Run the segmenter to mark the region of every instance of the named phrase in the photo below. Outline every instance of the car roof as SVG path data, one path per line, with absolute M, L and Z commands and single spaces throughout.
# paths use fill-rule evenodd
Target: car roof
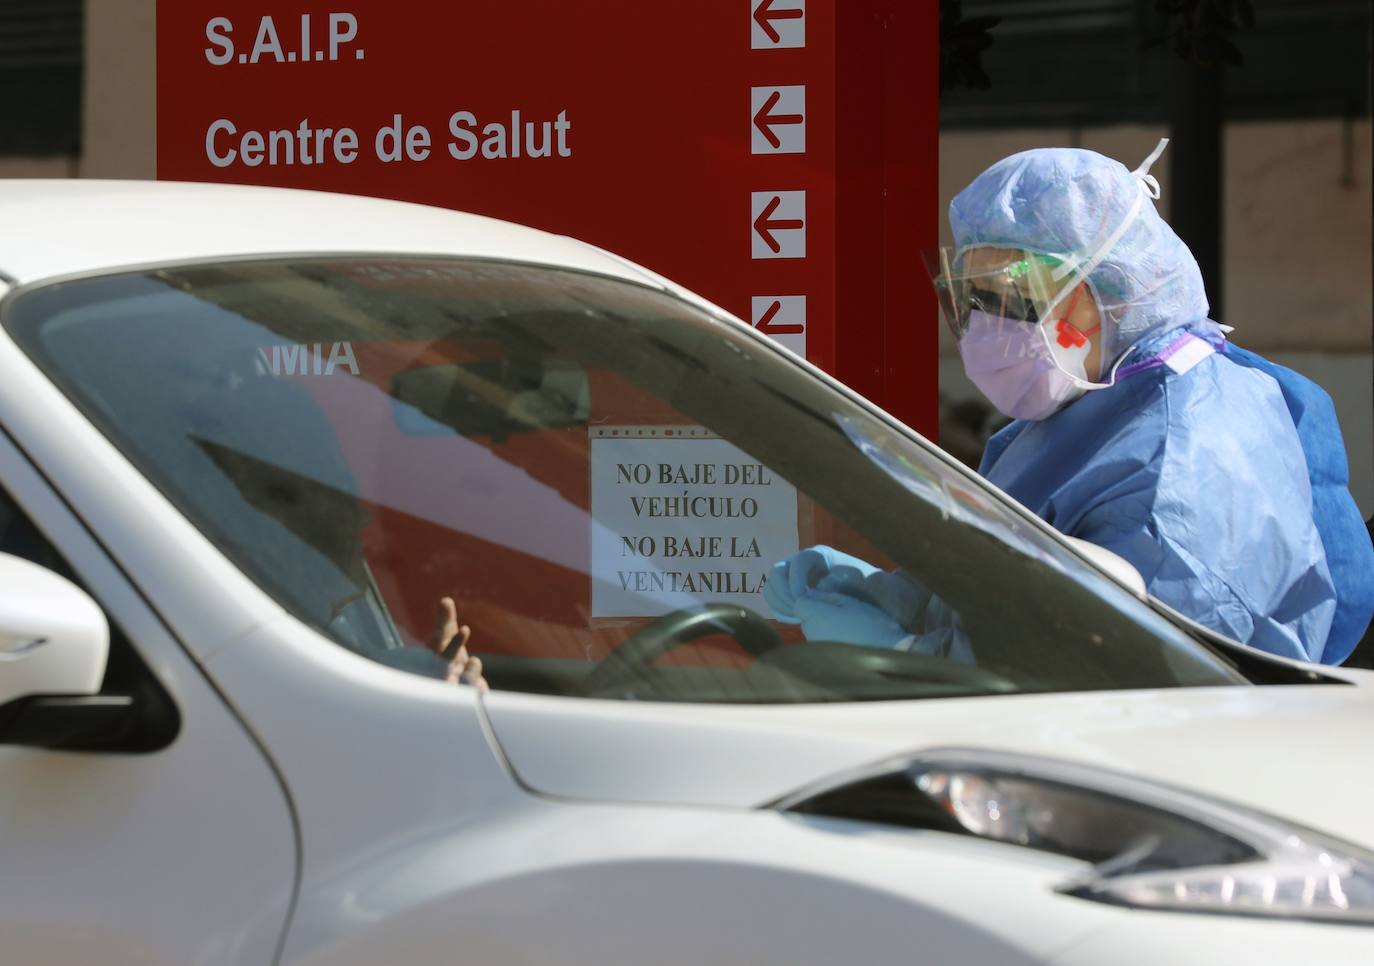
M 59 276 L 158 264 L 268 254 L 416 253 L 505 259 L 558 266 L 658 284 L 658 279 L 617 258 L 574 239 L 490 218 L 409 203 L 322 192 L 260 187 L 145 181 L 41 180 L 0 179 L 0 271 L 11 283 L 22 284 Z

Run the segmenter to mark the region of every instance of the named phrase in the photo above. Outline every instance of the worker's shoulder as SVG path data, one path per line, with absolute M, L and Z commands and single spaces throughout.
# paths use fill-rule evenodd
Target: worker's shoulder
M 1235 365 L 1264 373 L 1276 381 L 1296 422 L 1305 419 L 1334 423 L 1336 417 L 1334 403 L 1331 397 L 1323 387 L 1303 374 L 1264 357 L 1257 353 L 1228 342 L 1223 358 Z
M 1213 353 L 1185 372 L 1176 372 L 1165 367 L 1158 371 L 1159 389 L 1156 405 L 1161 407 L 1170 440 L 1184 433 L 1195 448 L 1223 448 L 1237 459 L 1249 446 L 1252 457 L 1263 460 L 1280 455 L 1289 448 L 1300 450 L 1295 422 L 1281 386 L 1274 376 L 1260 368 L 1242 364 L 1222 353 Z
M 1256 422 L 1246 416 L 1259 417 L 1276 408 L 1287 413 L 1283 389 L 1274 372 L 1232 357 L 1231 353 L 1213 351 L 1185 371 L 1175 371 L 1166 365 L 1158 369 L 1163 401 L 1172 408 L 1184 405 L 1203 407 L 1209 418 L 1229 418 L 1238 424 Z M 1250 412 L 1245 407 L 1260 406 L 1260 412 Z

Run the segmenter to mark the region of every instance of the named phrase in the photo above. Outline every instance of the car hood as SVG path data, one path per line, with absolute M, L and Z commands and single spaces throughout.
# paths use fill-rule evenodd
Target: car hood
M 942 748 L 983 748 L 1073 761 L 1189 788 L 1273 814 L 1374 848 L 1374 771 L 1366 767 L 1374 741 L 1374 690 L 1368 686 L 1320 685 L 1008 696 L 816 706 L 752 707 L 632 703 L 494 693 L 484 701 L 492 731 L 517 778 L 533 791 L 569 799 L 757 808 L 810 785 L 895 756 Z

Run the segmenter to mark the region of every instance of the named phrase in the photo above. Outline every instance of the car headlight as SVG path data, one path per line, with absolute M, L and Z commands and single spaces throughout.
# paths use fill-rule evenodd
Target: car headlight
M 1202 795 L 1140 779 L 1064 762 L 981 751 L 950 750 L 926 754 L 886 765 L 776 803 L 783 810 L 953 832 L 1076 858 L 1093 865 L 1085 876 L 1064 884 L 1059 891 L 1081 898 L 1147 909 L 1274 916 L 1374 925 L 1374 854 L 1306 828 Z

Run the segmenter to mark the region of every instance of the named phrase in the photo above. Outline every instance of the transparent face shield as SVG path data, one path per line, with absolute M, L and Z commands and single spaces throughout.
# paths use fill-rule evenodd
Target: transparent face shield
M 926 257 L 944 323 L 962 346 L 971 328 L 993 329 L 1012 346 L 1025 341 L 1031 343 L 1021 349 L 1023 355 L 1034 352 L 1037 341 L 1066 376 L 1089 387 L 1095 385 L 1084 366 L 1100 327 L 1102 309 L 1090 287 L 1072 271 L 1072 260 L 1064 256 L 979 246 L 958 251 L 948 248 L 936 249 Z M 1098 323 L 1084 329 L 1072 323 L 1079 305 L 1085 294 L 1096 303 Z
M 1101 328 L 1100 322 L 1085 328 L 1078 304 L 1091 287 L 1074 274 L 1071 260 L 1055 255 L 981 246 L 958 251 L 943 247 L 926 256 L 943 320 L 957 340 L 967 375 L 1003 414 L 1019 419 L 1043 419 L 1098 384 L 1093 339 Z
M 926 262 L 939 302 L 942 320 L 959 341 L 965 336 L 974 313 L 1028 326 L 1040 325 L 1063 300 L 1054 274 L 1066 263 L 1063 258 L 1011 249 L 976 247 L 961 251 L 946 247 L 926 253 Z

